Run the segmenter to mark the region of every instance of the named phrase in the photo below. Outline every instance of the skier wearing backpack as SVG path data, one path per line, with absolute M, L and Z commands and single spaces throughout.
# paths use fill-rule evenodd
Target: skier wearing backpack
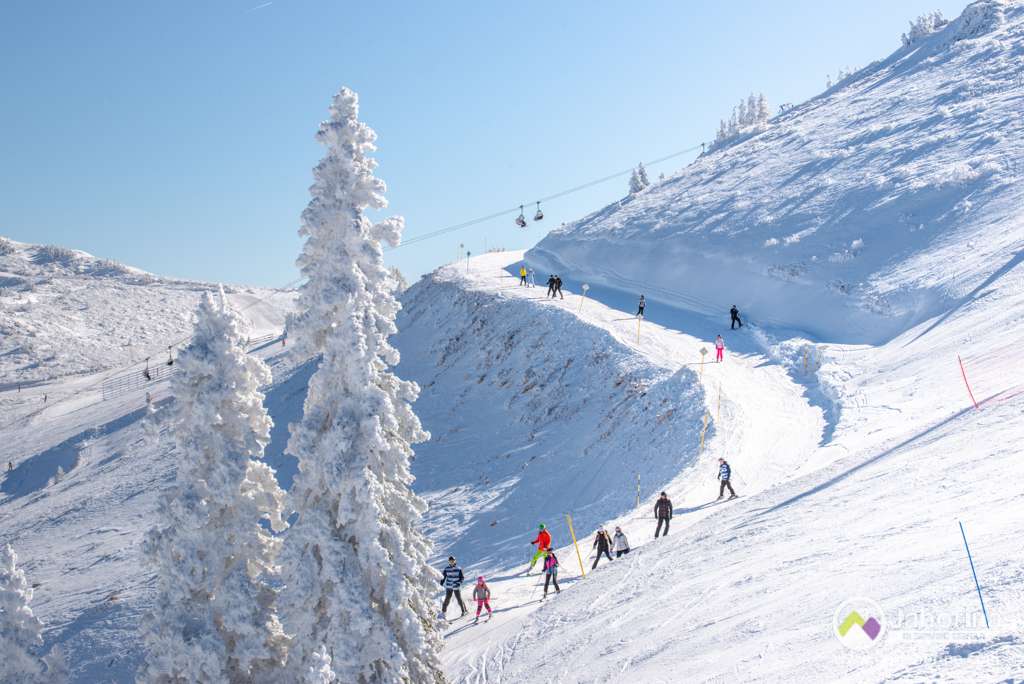
M 477 603 L 476 615 L 473 623 L 478 622 L 482 608 L 487 608 L 488 620 L 492 617 L 492 610 L 489 604 L 490 595 L 490 591 L 483 576 L 479 576 L 473 591 L 473 598 Z
M 602 526 L 598 531 L 592 547 L 597 549 L 597 553 L 594 562 L 592 566 L 592 570 L 596 569 L 602 553 L 607 557 L 609 561 L 613 560 L 610 554 L 612 544 L 610 536 Z
M 442 607 L 442 616 L 447 619 L 446 612 L 450 601 L 453 595 L 456 599 L 462 611 L 460 617 L 465 616 L 467 612 L 465 605 L 461 596 L 460 587 L 464 580 L 464 575 L 462 569 L 457 566 L 456 560 L 453 556 L 449 556 L 448 561 L 448 566 L 442 570 L 443 577 L 440 583 L 445 589 L 445 597 Z
M 522 265 L 519 271 L 520 279 L 520 286 L 527 286 L 527 277 L 528 273 L 525 265 Z
M 723 498 L 725 489 L 728 488 L 731 495 L 729 498 L 730 500 L 737 497 L 737 495 L 733 489 L 730 482 L 731 474 L 731 468 L 724 458 L 719 458 L 719 465 L 720 463 L 718 478 L 720 481 L 720 493 L 717 500 L 721 500 Z
M 731 322 L 731 329 L 735 329 L 737 323 L 741 329 L 743 324 L 739 316 L 739 311 L 735 304 L 730 308 Z
M 564 296 L 562 293 L 562 279 L 557 274 L 555 277 L 555 290 L 560 298 L 564 300 Z
M 657 539 L 661 533 L 663 523 L 666 537 L 669 531 L 669 524 L 673 514 L 673 507 L 671 502 L 664 490 L 655 504 L 655 516 L 658 520 L 655 537 Z
M 543 558 L 546 551 L 550 549 L 551 545 L 551 536 L 542 522 L 538 527 L 538 532 L 537 537 L 530 543 L 537 546 L 537 550 L 533 556 L 526 574 L 528 575 L 533 568 L 538 559 Z
M 558 566 L 559 564 L 557 558 L 552 550 L 548 549 L 545 556 L 544 567 L 545 574 L 544 595 L 541 599 L 546 598 L 548 591 L 549 583 L 553 584 L 556 594 L 560 593 L 560 588 L 557 581 Z
M 614 536 L 613 537 L 613 549 L 616 555 L 615 557 L 619 559 L 622 555 L 630 553 L 630 549 L 627 537 L 625 536 L 620 527 L 616 527 Z
M 643 294 L 640 295 L 638 306 L 638 310 L 635 316 L 639 318 L 644 318 L 644 312 L 646 303 L 645 302 L 645 298 Z
M 553 298 L 555 294 L 556 284 L 555 276 L 551 273 L 547 282 L 548 288 L 547 297 Z
M 721 335 L 718 335 L 715 340 L 716 356 L 716 363 L 723 361 L 724 351 L 725 347 L 724 340 Z

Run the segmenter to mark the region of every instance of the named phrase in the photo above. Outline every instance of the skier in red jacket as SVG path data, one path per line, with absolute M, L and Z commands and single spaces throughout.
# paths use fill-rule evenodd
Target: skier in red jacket
M 543 523 L 538 526 L 538 532 L 537 537 L 530 543 L 537 546 L 537 550 L 532 558 L 528 569 L 527 574 L 532 570 L 536 562 L 544 556 L 546 551 L 551 548 L 551 536 Z

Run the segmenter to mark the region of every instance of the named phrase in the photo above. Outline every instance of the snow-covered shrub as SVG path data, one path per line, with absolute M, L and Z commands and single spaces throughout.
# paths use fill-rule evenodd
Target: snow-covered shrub
M 914 45 L 935 32 L 946 26 L 949 22 L 943 18 L 941 11 L 937 10 L 920 15 L 916 20 L 910 22 L 910 31 L 901 35 L 903 47 L 909 47 Z
M 42 624 L 34 615 L 30 605 L 34 592 L 24 572 L 17 564 L 17 555 L 8 543 L 0 549 L 0 655 L 0 681 L 24 684 L 42 684 L 59 683 L 66 679 L 62 660 L 57 652 L 45 657 L 39 654 L 43 645 Z
M 961 14 L 954 22 L 954 40 L 962 40 L 974 38 L 992 32 L 1005 22 L 1005 13 L 1006 3 L 1002 0 L 978 0 L 968 5 Z
M 419 526 L 427 504 L 411 490 L 411 444 L 428 439 L 411 407 L 419 393 L 418 385 L 400 380 L 392 371 L 400 357 L 389 341 L 399 309 L 383 258 L 383 244 L 398 245 L 404 223 L 399 217 L 373 224 L 365 211 L 385 208 L 384 183 L 373 175 L 377 162 L 367 155 L 374 150 L 375 132 L 358 119 L 358 96 L 345 87 L 332 100 L 329 119 L 321 124 L 316 139 L 328 149 L 315 169 L 311 201 L 303 213 L 301 233 L 306 239 L 297 263 L 306 279 L 288 323 L 288 336 L 303 353 L 320 357 L 319 366 L 309 382 L 302 420 L 292 425 L 287 451 L 300 461 L 291 495 L 298 517 L 287 536 L 283 561 L 285 628 L 294 637 L 288 663 L 291 681 L 330 681 L 332 672 L 340 682 L 441 682 L 443 678 L 438 654 L 442 643 L 434 625 L 431 595 L 436 588 L 435 575 L 427 564 L 429 545 Z
M 6 256 L 14 253 L 16 250 L 13 243 L 8 239 L 4 237 L 0 237 L 0 256 Z
M 641 162 L 632 172 L 629 183 L 629 190 L 630 194 L 635 194 L 640 192 L 651 185 L 645 169 Z
M 152 613 L 146 619 L 141 633 L 149 655 L 139 679 L 151 682 L 256 682 L 285 681 L 282 668 L 286 657 L 287 640 L 276 615 L 276 593 L 266 582 L 273 575 L 280 542 L 260 523 L 266 521 L 274 532 L 284 530 L 283 507 L 285 495 L 277 483 L 273 469 L 259 461 L 270 438 L 271 421 L 263 405 L 264 396 L 258 388 L 271 380 L 269 369 L 260 359 L 245 353 L 242 322 L 221 293 L 217 299 L 206 292 L 198 305 L 193 340 L 179 355 L 170 388 L 175 400 L 170 424 L 176 445 L 178 469 L 174 483 L 158 503 L 158 524 L 149 531 L 142 548 L 157 575 L 158 589 Z
M 36 248 L 35 254 L 33 260 L 37 263 L 56 263 L 66 265 L 73 263 L 77 260 L 77 256 L 74 251 L 66 248 L 54 245 L 44 245 Z
M 745 100 L 741 100 L 738 105 L 734 108 L 729 120 L 721 120 L 719 129 L 711 146 L 712 150 L 741 135 L 758 132 L 766 128 L 770 115 L 768 102 L 764 94 L 756 95 L 752 93 Z

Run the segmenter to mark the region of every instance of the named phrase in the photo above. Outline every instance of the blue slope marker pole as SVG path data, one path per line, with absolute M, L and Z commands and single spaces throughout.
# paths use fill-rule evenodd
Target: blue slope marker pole
M 986 628 L 990 627 L 988 618 L 983 599 L 972 558 L 966 538 L 962 522 L 958 521 L 960 527 L 971 568 L 982 609 L 986 624 Z

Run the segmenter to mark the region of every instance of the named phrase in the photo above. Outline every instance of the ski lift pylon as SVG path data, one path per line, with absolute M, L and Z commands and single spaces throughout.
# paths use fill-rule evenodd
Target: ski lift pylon
M 533 218 L 534 222 L 543 220 L 544 215 L 540 207 L 540 201 L 537 201 L 537 207 L 536 212 Z
M 525 228 L 527 225 L 525 217 L 523 211 L 523 205 L 520 205 L 520 213 L 515 220 L 516 225 L 521 228 Z

